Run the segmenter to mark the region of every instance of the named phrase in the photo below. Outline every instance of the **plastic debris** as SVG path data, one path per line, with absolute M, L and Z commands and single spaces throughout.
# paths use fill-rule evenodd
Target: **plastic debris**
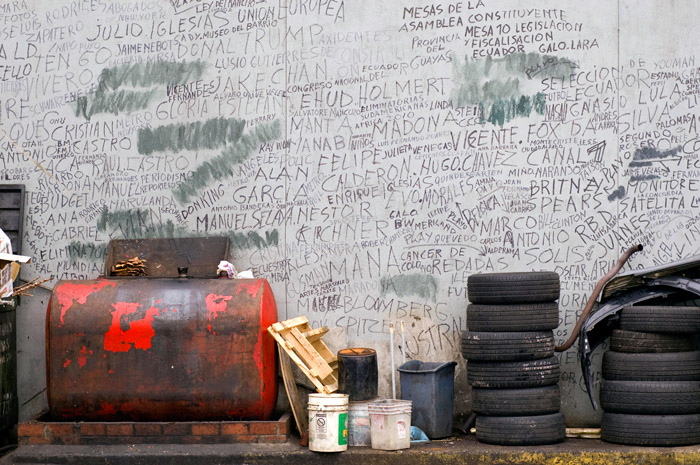
M 252 270 L 249 269 L 241 272 L 237 274 L 237 278 L 240 279 L 254 279 L 254 276 Z
M 429 443 L 430 441 L 426 434 L 419 428 L 415 426 L 411 426 L 410 433 L 410 441 L 412 444 L 421 443 Z
M 229 279 L 254 279 L 254 275 L 251 269 L 239 272 L 238 273 L 234 265 L 227 261 L 220 261 L 217 269 L 217 273 L 226 272 Z
M 227 261 L 226 261 L 221 260 L 219 264 L 217 269 L 217 273 L 224 272 L 226 272 L 229 279 L 233 279 L 237 277 L 237 272 L 234 266 L 234 265 Z

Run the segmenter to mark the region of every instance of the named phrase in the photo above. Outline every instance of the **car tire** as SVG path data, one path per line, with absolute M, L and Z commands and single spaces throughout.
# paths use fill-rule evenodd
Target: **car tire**
M 600 390 L 600 404 L 604 411 L 615 413 L 661 415 L 691 414 L 700 413 L 700 381 L 623 381 L 603 380 Z
M 631 306 L 623 308 L 620 312 L 620 328 L 626 330 L 658 333 L 691 334 L 700 332 L 700 307 L 678 306 Z
M 559 308 L 557 302 L 543 302 L 545 303 L 522 304 L 507 304 L 493 305 L 471 304 L 467 306 L 467 327 L 473 331 L 492 331 L 496 332 L 523 331 L 541 331 L 557 329 L 559 322 Z
M 610 349 L 617 352 L 636 353 L 652 353 L 683 352 L 692 351 L 696 349 L 693 336 L 676 334 L 666 334 L 642 332 L 616 329 L 612 331 L 610 342 Z
M 529 416 L 512 417 L 476 416 L 476 438 L 481 442 L 491 444 L 515 446 L 553 444 L 565 441 L 566 429 L 564 417 L 560 412 L 556 414 Z
M 700 381 L 700 351 L 669 353 L 627 353 L 611 351 L 606 351 L 603 356 L 602 373 L 603 379 L 609 380 L 632 381 Z
M 463 331 L 462 336 L 462 354 L 468 361 L 519 361 L 540 359 L 551 357 L 554 353 L 554 337 L 552 331 L 516 332 L 485 332 Z
M 467 287 L 469 301 L 474 304 L 515 304 L 545 302 L 553 301 L 559 298 L 560 288 L 559 275 L 554 272 L 512 272 L 508 273 L 495 273 L 475 274 L 468 276 Z
M 651 446 L 686 446 L 700 443 L 700 414 L 680 415 L 635 415 L 612 413 L 605 412 L 602 417 L 601 426 L 601 437 L 603 441 L 626 445 Z
M 472 411 L 478 415 L 493 416 L 527 416 L 559 413 L 561 399 L 559 386 L 555 384 L 550 386 L 534 388 L 514 389 L 502 389 L 472 388 Z
M 546 386 L 558 384 L 560 373 L 559 361 L 555 355 L 544 359 L 516 362 L 489 362 L 473 361 L 467 363 L 467 374 L 468 382 L 472 387 L 493 388 L 525 388 Z

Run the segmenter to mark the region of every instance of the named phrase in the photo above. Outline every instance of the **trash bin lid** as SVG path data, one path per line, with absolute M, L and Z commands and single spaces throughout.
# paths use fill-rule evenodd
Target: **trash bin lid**
M 398 369 L 400 372 L 407 373 L 432 373 L 455 366 L 457 364 L 455 361 L 447 362 L 423 362 L 419 360 L 412 360 L 401 365 Z

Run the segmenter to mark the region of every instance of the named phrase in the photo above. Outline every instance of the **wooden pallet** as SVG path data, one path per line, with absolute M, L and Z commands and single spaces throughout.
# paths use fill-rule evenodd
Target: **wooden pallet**
M 337 359 L 320 338 L 328 331 L 327 327 L 314 330 L 309 326 L 307 317 L 299 317 L 270 325 L 267 330 L 276 340 L 281 350 L 279 356 L 283 379 L 296 424 L 300 434 L 300 444 L 304 446 L 308 445 L 308 417 L 306 406 L 301 403 L 289 360 L 291 359 L 311 381 L 319 392 L 330 394 L 338 389 L 337 372 Z
M 319 393 L 328 394 L 335 392 L 338 388 L 337 357 L 332 353 L 322 340 L 322 336 L 329 331 L 327 327 L 312 329 L 309 325 L 308 319 L 304 316 L 272 324 L 267 330 L 275 339 L 279 345 L 314 385 Z

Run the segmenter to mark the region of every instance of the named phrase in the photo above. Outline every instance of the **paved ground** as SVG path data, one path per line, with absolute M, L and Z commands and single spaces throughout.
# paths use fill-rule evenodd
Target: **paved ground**
M 481 465 L 599 465 L 679 465 L 700 464 L 700 446 L 669 448 L 646 448 L 614 445 L 591 439 L 570 439 L 558 445 L 531 447 L 514 447 L 492 446 L 478 443 L 473 436 L 458 436 L 453 438 L 413 446 L 407 450 L 391 452 L 377 451 L 364 447 L 352 447 L 346 452 L 330 454 L 314 453 L 299 445 L 297 439 L 293 437 L 288 443 L 276 445 L 252 444 L 206 445 L 136 445 L 104 446 L 22 446 L 0 459 L 0 465 L 40 463 L 45 464 L 161 464 L 175 465 L 234 464 L 315 465 L 349 464 L 406 465 L 420 464 Z

